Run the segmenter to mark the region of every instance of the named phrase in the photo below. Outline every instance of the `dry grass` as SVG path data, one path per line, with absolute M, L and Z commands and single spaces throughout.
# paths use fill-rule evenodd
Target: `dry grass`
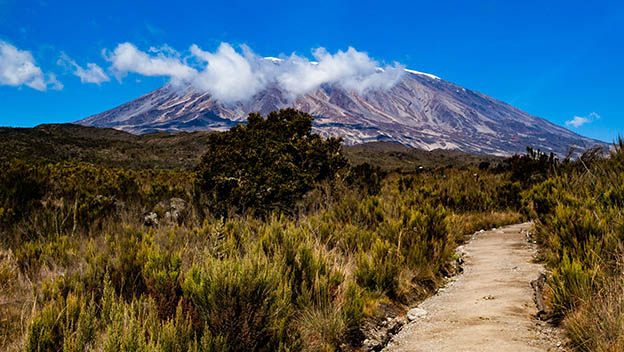
M 344 341 L 346 330 L 346 324 L 341 314 L 341 310 L 334 306 L 329 306 L 322 308 L 311 308 L 304 310 L 299 319 L 298 324 L 302 337 L 302 341 L 305 351 L 335 351 L 337 347 Z
M 598 295 L 583 302 L 565 318 L 564 325 L 573 344 L 578 350 L 585 351 L 608 352 L 624 351 L 624 282 L 620 279 L 609 282 Z
M 191 345 L 224 346 L 241 340 L 258 341 L 258 350 L 282 345 L 290 348 L 329 351 L 360 343 L 363 324 L 387 313 L 386 306 L 398 311 L 431 293 L 439 284 L 458 242 L 474 231 L 519 221 L 521 216 L 496 203 L 495 187 L 472 187 L 467 194 L 474 205 L 500 210 L 466 213 L 464 208 L 456 209 L 442 202 L 440 190 L 449 195 L 474 179 L 471 171 L 454 171 L 451 178 L 415 174 L 400 187 L 396 178 L 386 179 L 380 193 L 372 196 L 341 182 L 325 183 L 302 200 L 297 216 L 274 213 L 266 218 L 239 216 L 223 219 L 206 216 L 193 204 L 191 176 L 180 172 L 127 172 L 74 163 L 47 166 L 60 182 L 43 179 L 42 184 L 63 185 L 61 193 L 46 192 L 40 205 L 36 199 L 23 220 L 5 230 L 12 240 L 0 244 L 4 250 L 0 259 L 0 300 L 12 303 L 1 307 L 2 317 L 11 323 L 2 325 L 2 348 L 21 349 L 25 346 L 101 345 L 110 351 L 121 345 L 144 344 L 148 350 L 160 350 L 164 344 L 187 347 Z M 143 224 L 144 213 L 152 211 L 157 203 L 180 194 L 187 195 L 188 210 L 181 224 L 165 223 L 150 228 Z M 109 182 L 108 174 L 135 180 L 139 187 L 129 194 L 115 182 Z M 106 212 L 100 211 L 102 187 L 112 194 L 109 198 L 124 199 L 124 206 L 109 205 Z M 60 321 L 56 318 L 69 305 L 88 310 L 89 319 L 75 311 Z M 72 185 L 79 185 L 90 204 L 78 204 Z M 151 191 L 159 186 L 169 190 L 162 194 Z M 504 176 L 491 176 L 492 183 L 504 180 Z M 83 220 L 75 214 L 84 205 Z M 106 308 L 106 300 L 115 302 L 113 308 Z M 83 321 L 93 321 L 91 328 Z
M 14 256 L 10 250 L 0 250 L 0 346 L 4 346 L 9 350 L 21 350 L 22 342 L 20 337 L 24 335 L 31 314 L 34 308 L 34 303 L 33 296 L 30 284 L 23 274 L 21 274 Z
M 480 230 L 488 230 L 492 228 L 514 224 L 526 221 L 526 217 L 519 213 L 514 211 L 493 211 L 491 212 L 476 212 L 455 214 L 451 215 L 449 222 L 450 229 L 450 233 L 455 235 L 458 242 L 462 242 L 466 236 Z

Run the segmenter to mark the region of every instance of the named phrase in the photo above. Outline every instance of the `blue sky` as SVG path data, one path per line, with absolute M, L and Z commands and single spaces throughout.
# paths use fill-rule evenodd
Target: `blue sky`
M 122 43 L 130 43 L 140 51 L 148 53 L 151 48 L 171 48 L 184 57 L 193 43 L 207 52 L 215 52 L 222 41 L 238 49 L 244 43 L 260 56 L 275 56 L 294 53 L 311 58 L 313 49 L 324 47 L 331 53 L 353 47 L 383 64 L 398 62 L 408 68 L 431 73 L 470 89 L 477 90 L 528 112 L 569 128 L 583 135 L 609 141 L 624 133 L 624 2 L 550 1 L 315 1 L 308 2 L 242 1 L 187 2 L 183 1 L 36 1 L 0 0 L 0 45 L 4 58 L 0 54 L 0 126 L 33 126 L 41 123 L 70 122 L 109 109 L 155 89 L 167 82 L 169 77 L 131 73 L 120 75 L 111 70 L 111 53 Z M 1 70 L 7 58 L 32 62 L 30 76 L 17 77 Z M 77 66 L 84 70 L 82 79 L 75 74 Z M 95 64 L 102 72 L 95 72 L 89 64 Z

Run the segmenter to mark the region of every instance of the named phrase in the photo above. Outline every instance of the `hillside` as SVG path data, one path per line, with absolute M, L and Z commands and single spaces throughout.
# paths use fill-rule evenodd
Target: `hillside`
M 0 160 L 9 160 L 13 158 L 28 160 L 40 160 L 54 162 L 73 159 L 109 166 L 134 169 L 151 168 L 160 169 L 191 168 L 196 165 L 205 148 L 203 137 L 210 132 L 178 133 L 156 133 L 138 136 L 129 133 L 108 128 L 88 127 L 70 124 L 49 124 L 38 126 L 34 128 L 0 128 Z
M 408 170 L 415 169 L 421 166 L 427 168 L 453 166 L 459 167 L 469 165 L 478 165 L 483 162 L 487 162 L 494 165 L 504 159 L 498 156 L 478 154 L 473 154 L 460 151 L 439 149 L 428 151 L 407 147 L 397 143 L 389 142 L 370 142 L 362 144 L 350 146 L 345 146 L 344 150 L 347 157 L 353 164 L 370 163 L 381 167 L 384 169 L 393 169 L 402 168 Z
M 195 167 L 206 150 L 205 137 L 209 132 L 205 131 L 168 133 L 164 132 L 137 135 L 109 128 L 89 127 L 71 124 L 48 124 L 30 128 L 0 128 L 0 161 L 13 159 L 38 160 L 55 162 L 74 159 L 102 165 L 133 169 L 153 168 L 158 169 L 191 169 Z M 354 165 L 366 162 L 388 169 L 404 168 L 414 169 L 421 165 L 426 167 L 476 165 L 482 161 L 494 161 L 501 158 L 446 150 L 425 151 L 407 147 L 396 143 L 375 142 L 343 147 L 346 155 Z

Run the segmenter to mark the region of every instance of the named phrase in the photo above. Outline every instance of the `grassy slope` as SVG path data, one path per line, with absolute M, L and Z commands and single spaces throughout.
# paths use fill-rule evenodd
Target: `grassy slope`
M 402 168 L 408 170 L 412 170 L 422 166 L 426 168 L 451 166 L 458 167 L 478 164 L 485 161 L 494 164 L 503 160 L 503 158 L 489 155 L 484 155 L 472 154 L 454 150 L 448 150 L 438 149 L 431 151 L 420 150 L 404 146 L 398 143 L 378 142 L 372 142 L 363 144 L 345 147 L 345 153 L 352 163 L 357 165 L 366 162 L 377 165 L 385 169 L 393 169 Z
M 202 139 L 210 132 L 178 133 L 174 134 L 158 133 L 139 136 L 112 129 L 88 127 L 69 124 L 51 124 L 38 126 L 34 128 L 0 128 L 0 161 L 15 158 L 25 160 L 40 160 L 54 162 L 73 159 L 109 166 L 133 169 L 153 168 L 160 169 L 191 168 L 197 164 L 206 147 Z
M 143 135 L 136 135 L 112 129 L 89 127 L 70 124 L 48 124 L 30 128 L 0 128 L 0 162 L 15 158 L 25 160 L 38 160 L 53 162 L 74 159 L 102 165 L 133 169 L 153 168 L 158 169 L 192 169 L 198 162 L 205 149 L 204 141 L 207 131 L 187 133 L 155 133 Z M 413 170 L 420 166 L 428 168 L 435 167 L 476 165 L 485 160 L 494 164 L 502 159 L 498 157 L 470 154 L 458 151 L 444 150 L 427 151 L 410 148 L 396 143 L 374 142 L 353 146 L 345 146 L 345 154 L 354 165 L 366 162 L 387 169 L 398 169 Z

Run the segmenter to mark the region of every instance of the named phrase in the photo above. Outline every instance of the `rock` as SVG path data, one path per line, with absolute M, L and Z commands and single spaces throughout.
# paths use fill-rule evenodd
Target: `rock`
M 531 285 L 534 291 L 534 301 L 538 310 L 537 317 L 541 320 L 546 320 L 548 317 L 548 313 L 543 298 L 543 291 L 546 280 L 546 276 L 542 273 L 538 276 L 538 279 L 531 281 Z
M 117 214 L 121 213 L 122 211 L 126 209 L 126 205 L 125 202 L 119 200 L 115 200 L 114 204 Z
M 159 206 L 166 210 L 165 215 L 165 220 L 176 223 L 181 223 L 184 217 L 186 209 L 186 203 L 183 199 L 177 198 L 172 198 L 168 201 L 159 202 Z
M 425 317 L 427 315 L 427 311 L 421 308 L 417 307 L 408 311 L 407 316 L 408 320 L 411 321 L 416 320 L 416 319 Z
M 364 331 L 366 338 L 362 343 L 363 351 L 378 351 L 384 348 L 395 334 L 397 334 L 405 322 L 403 317 L 392 318 L 394 317 L 387 317 L 380 322 Z
M 389 324 L 388 325 L 388 333 L 389 335 L 393 335 L 397 333 L 401 328 L 404 324 L 404 323 L 401 318 L 396 318 Z M 389 338 L 384 342 L 386 343 L 388 342 Z
M 464 253 L 458 253 L 459 257 L 454 261 L 449 262 L 446 266 L 442 268 L 442 273 L 444 276 L 451 277 L 463 272 L 463 267 L 464 261 L 463 259 Z
M 146 226 L 156 226 L 161 222 L 181 224 L 186 214 L 186 203 L 183 199 L 177 198 L 171 198 L 171 199 L 159 202 L 154 208 L 153 210 L 144 216 L 144 222 Z
M 147 226 L 155 226 L 159 224 L 158 217 L 159 216 L 155 213 L 157 212 L 151 212 L 144 216 L 144 224 Z
M 374 339 L 365 339 L 363 343 L 363 346 L 366 351 L 370 351 L 375 350 L 381 346 L 381 343 L 378 341 Z

